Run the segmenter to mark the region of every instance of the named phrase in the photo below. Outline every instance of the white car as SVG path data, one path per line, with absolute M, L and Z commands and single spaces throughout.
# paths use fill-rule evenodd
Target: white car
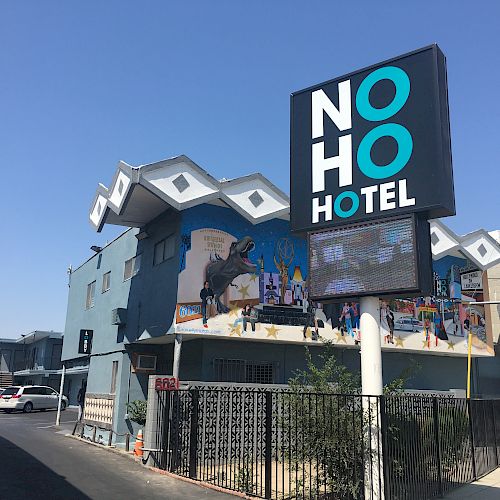
M 422 328 L 422 323 L 418 320 L 412 317 L 401 317 L 395 321 L 394 329 L 397 330 L 410 331 L 415 332 Z
M 16 410 L 21 410 L 27 414 L 34 410 L 57 409 L 59 394 L 53 388 L 46 386 L 12 386 L 5 389 L 0 396 L 0 409 L 9 412 Z M 61 410 L 65 410 L 68 405 L 68 399 L 63 394 L 61 402 Z

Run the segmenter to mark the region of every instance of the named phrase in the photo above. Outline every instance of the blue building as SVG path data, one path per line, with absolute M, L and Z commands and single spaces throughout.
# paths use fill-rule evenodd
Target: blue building
M 137 399 L 146 400 L 149 374 L 174 374 L 184 381 L 284 384 L 305 363 L 304 346 L 309 346 L 316 357 L 323 345 L 314 339 L 310 328 L 304 328 L 307 303 L 307 241 L 289 232 L 289 198 L 260 174 L 219 182 L 185 156 L 178 157 L 134 168 L 120 161 L 109 190 L 100 184 L 90 210 L 90 222 L 98 232 L 107 223 L 130 228 L 104 247 L 93 247 L 96 253 L 71 273 L 62 358 L 70 375 L 71 387 L 64 386 L 73 403 L 80 387 L 86 382 L 86 419 L 107 426 L 121 434 L 135 429 L 127 414 L 127 403 Z M 466 316 L 475 332 L 474 354 L 475 394 L 498 393 L 498 359 L 495 355 L 499 333 L 491 326 L 498 324 L 498 309 L 465 307 L 470 298 L 465 289 L 456 295 L 413 300 L 400 300 L 390 304 L 401 330 L 396 333 L 396 342 L 383 344 L 384 377 L 387 382 L 398 376 L 413 359 L 423 367 L 410 384 L 417 389 L 435 390 L 464 389 L 467 345 L 463 322 Z M 454 280 L 487 264 L 477 241 L 499 252 L 498 242 L 484 230 L 460 238 L 438 221 L 431 223 L 436 276 L 453 286 Z M 317 314 L 321 336 L 338 345 L 338 359 L 352 370 L 359 370 L 359 348 L 351 337 L 342 334 L 337 318 L 319 308 Z M 446 342 L 432 329 L 432 341 L 423 346 L 423 324 L 426 319 L 439 317 L 447 336 Z M 254 325 L 244 321 L 242 310 L 247 304 L 255 309 L 258 319 Z M 206 279 L 214 296 L 205 304 L 199 296 Z M 487 273 L 483 275 L 484 294 L 490 293 Z M 419 326 L 405 332 L 406 323 Z
M 61 332 L 34 331 L 15 339 L 0 339 L 0 387 L 4 387 L 13 383 L 23 385 L 46 385 L 58 390 L 62 366 L 61 357 L 63 340 Z

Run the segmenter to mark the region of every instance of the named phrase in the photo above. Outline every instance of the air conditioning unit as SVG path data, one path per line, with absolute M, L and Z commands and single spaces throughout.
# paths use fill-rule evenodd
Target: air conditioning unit
M 123 308 L 116 308 L 111 311 L 111 324 L 113 325 L 117 325 L 122 326 L 126 324 L 127 318 L 127 309 Z

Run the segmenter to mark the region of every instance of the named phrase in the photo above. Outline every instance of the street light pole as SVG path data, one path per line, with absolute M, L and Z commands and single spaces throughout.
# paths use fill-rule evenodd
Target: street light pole
M 65 364 L 63 363 L 61 379 L 60 384 L 60 386 L 58 398 L 58 405 L 57 409 L 56 424 L 54 425 L 59 426 L 60 424 L 60 420 L 61 408 L 62 396 L 64 385 L 65 374 L 66 368 Z

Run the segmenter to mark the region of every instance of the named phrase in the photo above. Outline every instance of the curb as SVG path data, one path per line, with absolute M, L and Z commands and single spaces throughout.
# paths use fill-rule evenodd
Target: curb
M 187 477 L 177 475 L 167 471 L 150 466 L 147 466 L 147 468 L 157 473 L 192 484 L 208 489 L 234 496 L 249 500 L 256 498 L 254 497 L 250 497 L 244 493 L 232 490 L 229 490 L 219 486 L 192 479 Z
M 120 456 L 125 457 L 146 468 L 158 474 L 163 475 L 195 485 L 199 487 L 212 490 L 248 500 L 255 498 L 247 495 L 241 492 L 226 489 L 222 487 L 175 474 L 161 469 L 143 464 L 141 459 L 137 458 L 130 452 L 123 451 L 113 446 L 108 446 L 93 442 L 75 435 L 67 434 L 64 436 L 83 443 L 88 444 L 108 452 L 110 452 Z
M 93 442 L 75 435 L 67 434 L 64 436 L 83 443 L 88 444 L 93 446 L 104 450 L 130 459 L 137 463 L 141 464 L 141 461 L 135 458 L 132 452 L 123 451 L 113 446 L 110 447 L 108 446 Z

